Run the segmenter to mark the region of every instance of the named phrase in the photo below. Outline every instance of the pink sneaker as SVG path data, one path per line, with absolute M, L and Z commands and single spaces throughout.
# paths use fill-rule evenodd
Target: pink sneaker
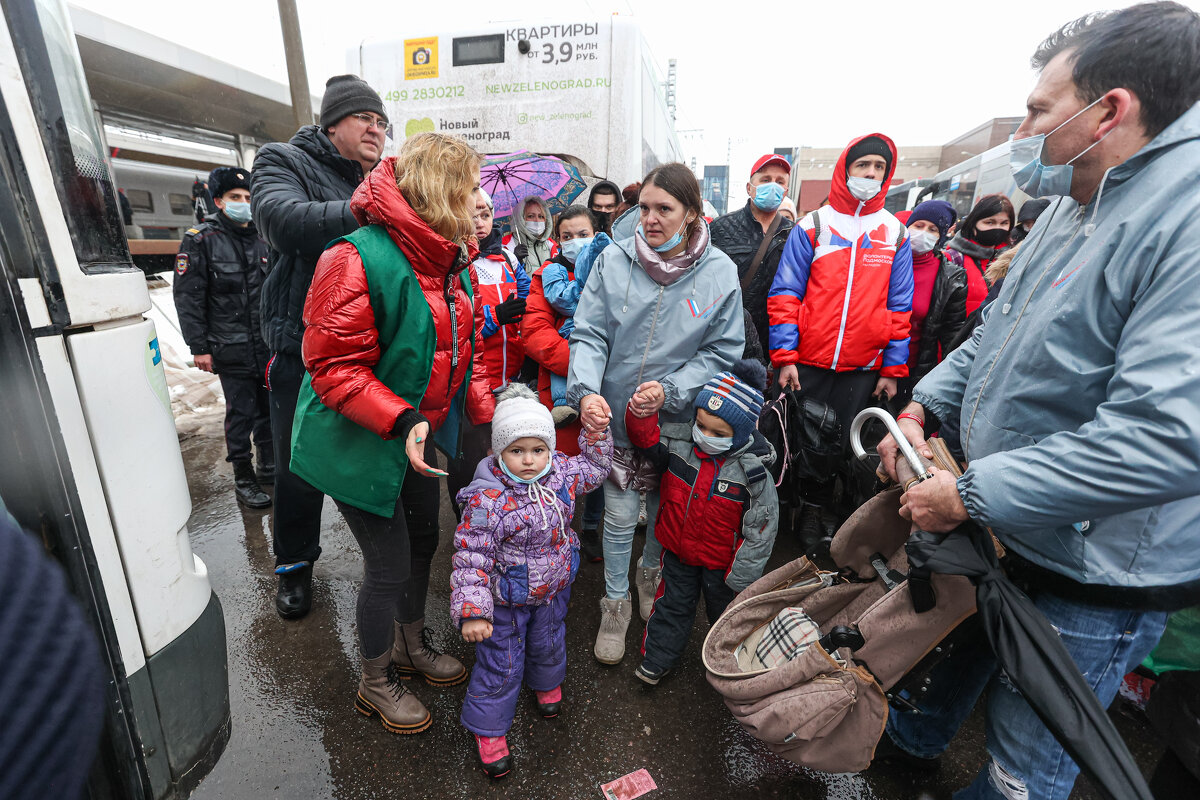
M 507 744 L 505 736 L 493 737 L 475 735 L 478 755 L 483 769 L 490 778 L 497 779 L 504 777 L 511 771 L 511 756 Z
M 542 692 L 540 691 L 535 692 L 536 699 L 539 710 L 542 716 L 548 719 L 553 718 L 558 716 L 562 697 L 561 685 L 549 691 Z

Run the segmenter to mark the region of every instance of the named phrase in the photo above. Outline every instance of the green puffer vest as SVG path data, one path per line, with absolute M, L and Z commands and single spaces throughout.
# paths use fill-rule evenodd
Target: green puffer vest
M 334 499 L 386 518 L 392 518 L 409 462 L 402 439 L 385 440 L 323 404 L 311 386 L 311 375 L 306 375 L 300 390 L 293 425 L 290 471 Z M 432 314 L 411 263 L 382 226 L 368 225 L 329 244 L 347 241 L 358 250 L 366 274 L 370 300 L 379 334 L 380 359 L 373 372 L 383 384 L 413 407 L 418 409 L 430 380 L 436 341 Z M 471 366 L 441 431 L 458 431 Z M 468 297 L 472 295 L 468 270 L 459 275 Z

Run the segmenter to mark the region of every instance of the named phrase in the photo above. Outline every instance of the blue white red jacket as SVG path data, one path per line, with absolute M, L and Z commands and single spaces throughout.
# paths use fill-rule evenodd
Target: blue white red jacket
M 878 370 L 883 377 L 906 377 L 913 288 L 912 257 L 906 227 L 883 207 L 896 161 L 896 148 L 890 139 L 879 134 L 868 134 L 884 140 L 892 151 L 891 167 L 879 194 L 865 202 L 856 199 L 846 186 L 846 154 L 864 136 L 849 143 L 835 166 L 829 204 L 808 214 L 792 229 L 767 299 L 770 360 L 777 367 L 796 363 L 837 371 Z
M 654 528 L 655 538 L 684 564 L 723 571 L 725 583 L 736 592 L 742 591 L 762 575 L 773 548 L 778 526 L 778 501 L 775 486 L 764 463 L 773 460 L 772 447 L 757 431 L 752 439 L 726 454 L 713 457 L 693 446 L 692 442 L 661 438 L 657 414 L 643 419 L 637 417 L 626 407 L 625 427 L 632 444 L 662 472 L 659 509 Z

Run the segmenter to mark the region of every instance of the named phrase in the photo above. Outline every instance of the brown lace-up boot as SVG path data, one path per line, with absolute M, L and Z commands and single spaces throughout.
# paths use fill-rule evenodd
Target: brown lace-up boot
M 428 684 L 440 687 L 457 685 L 467 680 L 469 673 L 463 664 L 454 657 L 436 651 L 429 644 L 423 618 L 414 622 L 405 624 L 395 622 L 395 641 L 391 657 L 400 678 L 407 679 L 419 674 L 423 676 Z
M 367 717 L 378 716 L 386 730 L 393 733 L 406 734 L 419 733 L 431 726 L 431 715 L 418 698 L 401 683 L 391 663 L 392 653 L 388 652 L 374 659 L 363 659 L 362 674 L 355 701 L 355 709 Z

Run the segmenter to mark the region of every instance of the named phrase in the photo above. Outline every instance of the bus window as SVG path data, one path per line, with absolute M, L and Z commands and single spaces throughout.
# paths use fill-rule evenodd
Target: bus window
M 154 209 L 153 197 L 150 191 L 137 189 L 126 189 L 125 194 L 130 203 L 131 209 L 135 212 L 153 213 Z
M 133 268 L 124 232 L 106 150 L 86 90 L 86 84 L 74 37 L 65 22 L 70 19 L 61 0 L 34 0 L 36 20 L 14 10 L 9 19 L 17 53 L 25 75 L 48 74 L 53 76 L 56 92 L 40 92 L 28 84 L 30 101 L 41 123 L 40 132 L 79 263 L 86 273 L 111 271 L 114 266 Z
M 188 216 L 192 215 L 194 211 L 194 204 L 191 196 L 179 193 L 169 193 L 168 198 L 172 214 Z

